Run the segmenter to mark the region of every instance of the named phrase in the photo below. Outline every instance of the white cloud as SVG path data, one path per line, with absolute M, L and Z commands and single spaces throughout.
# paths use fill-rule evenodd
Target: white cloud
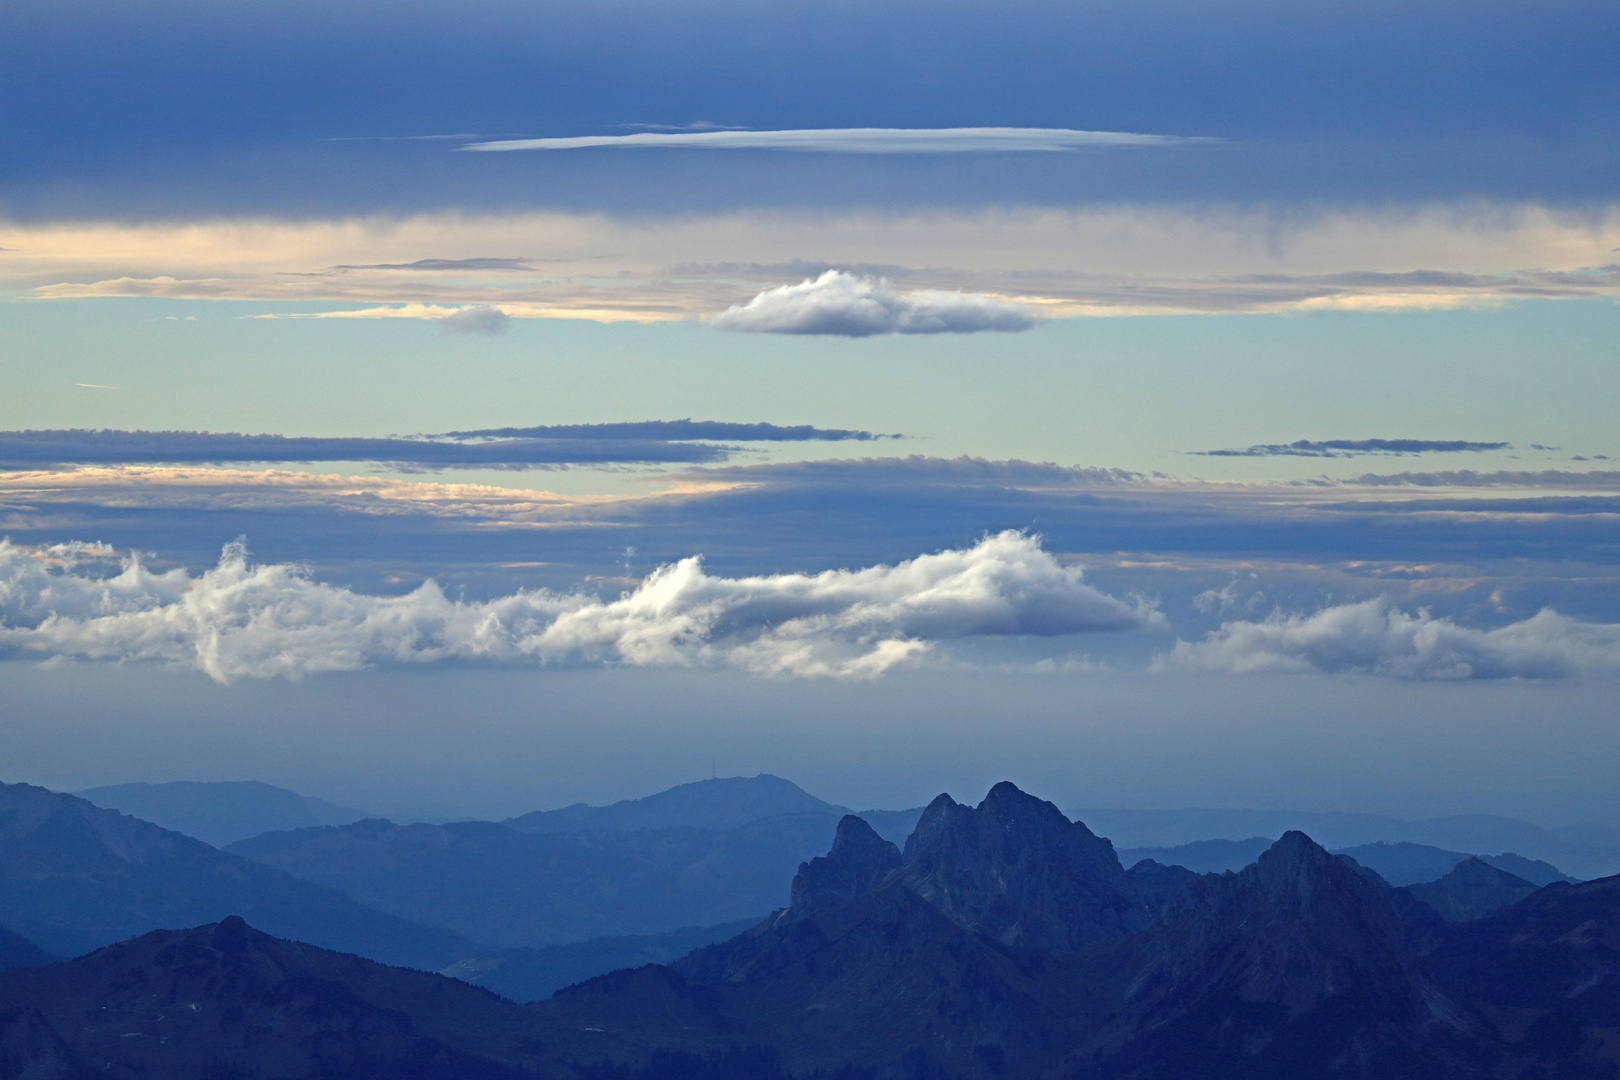
M 457 310 L 439 319 L 439 323 L 446 331 L 458 333 L 476 333 L 488 335 L 504 334 L 510 318 L 499 308 L 488 305 L 478 305 Z
M 217 566 L 193 579 L 183 569 L 155 574 L 132 557 L 110 578 L 82 571 L 83 559 L 106 557 L 106 550 L 81 546 L 32 550 L 0 540 L 0 650 L 27 655 L 100 660 L 168 662 L 192 667 L 223 683 L 242 677 L 298 677 L 377 665 L 455 661 L 531 664 L 727 665 L 769 675 L 872 677 L 919 656 L 938 641 L 985 635 L 1053 635 L 1125 630 L 1160 620 L 1149 606 L 1123 602 L 1085 585 L 1078 568 L 1062 566 L 1026 534 L 1005 531 L 970 548 L 926 555 L 892 566 L 743 578 L 711 577 L 696 556 L 661 568 L 613 601 L 579 593 L 525 591 L 486 602 L 452 601 L 431 581 L 405 596 L 372 596 L 315 581 L 297 565 L 252 565 L 242 544 L 227 545 Z
M 712 328 L 735 331 L 788 334 L 819 334 L 858 337 L 889 334 L 968 333 L 982 331 L 1020 331 L 1030 329 L 1036 321 L 1026 305 L 994 297 L 942 291 L 923 291 L 897 295 L 884 280 L 862 277 L 830 269 L 814 279 L 762 291 L 745 304 L 731 307 L 707 320 Z
M 1088 148 L 1180 145 L 1215 141 L 1210 139 L 1121 132 L 1105 132 L 1047 128 L 975 127 L 926 129 L 866 128 L 683 131 L 472 142 L 461 149 L 478 152 L 611 148 L 639 149 L 654 148 L 767 150 L 873 154 L 984 152 L 1053 152 Z
M 1504 678 L 1559 678 L 1579 675 L 1620 676 L 1620 624 L 1581 623 L 1547 608 L 1530 618 L 1488 631 L 1468 628 L 1421 610 L 1413 616 L 1394 608 L 1386 598 L 1329 607 L 1310 615 L 1277 613 L 1262 621 L 1229 621 L 1197 643 L 1180 642 L 1155 662 L 1158 668 L 1235 673 L 1278 671 L 1314 671 L 1332 673 L 1367 673 L 1408 679 L 1441 680 Z

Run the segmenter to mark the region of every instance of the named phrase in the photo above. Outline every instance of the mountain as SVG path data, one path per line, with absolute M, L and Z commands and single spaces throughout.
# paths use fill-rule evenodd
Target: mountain
M 1484 918 L 1449 924 L 1409 894 L 1291 830 L 1241 872 L 1192 876 L 1122 871 L 1107 841 L 1012 785 L 999 785 L 975 808 L 936 798 L 902 851 L 853 814 L 840 820 L 830 849 L 800 866 L 786 907 L 740 934 L 670 963 L 613 971 L 523 1006 L 442 976 L 406 971 L 267 936 L 233 918 L 191 930 L 156 932 L 64 964 L 0 972 L 0 1077 L 279 1077 L 285 1080 L 517 1080 L 939 1080 L 1296 1080 L 1598 1079 L 1620 1073 L 1620 878 L 1548 886 Z M 1170 900 L 1154 909 L 1144 887 L 1158 877 L 1181 880 Z
M 1527 859 L 1544 861 L 1580 877 L 1592 878 L 1620 872 L 1620 828 L 1600 824 L 1547 828 L 1516 819 L 1487 815 L 1467 815 L 1415 820 L 1346 812 L 1260 811 L 1191 808 L 1180 810 L 1125 810 L 1087 809 L 1072 813 L 1122 849 L 1164 848 L 1217 838 L 1276 837 L 1291 829 L 1308 833 L 1329 849 L 1340 850 L 1378 842 L 1419 844 L 1462 853 L 1516 852 Z M 1165 861 L 1161 854 L 1139 855 Z M 1511 865 L 1500 867 L 1518 873 Z
M 748 778 L 740 777 L 720 778 L 684 784 L 644 798 L 622 801 L 601 808 L 579 803 L 557 810 L 532 812 L 501 822 L 515 831 L 533 833 L 686 828 L 722 831 L 736 829 L 763 818 L 810 814 L 838 818 L 850 812 L 847 808 L 829 804 L 807 793 L 791 782 L 768 774 Z
M 540 948 L 520 947 L 462 960 L 443 969 L 444 974 L 487 989 L 518 1003 L 549 999 L 557 990 L 616 970 L 669 963 L 693 951 L 735 937 L 761 921 L 756 918 L 707 927 L 689 927 L 658 934 L 602 937 L 586 941 Z
M 50 955 L 27 939 L 3 926 L 0 926 L 0 969 L 19 967 L 35 967 L 55 962 L 59 958 Z
M 802 861 L 828 849 L 839 819 L 814 812 L 766 818 L 724 831 L 691 827 L 528 833 L 491 822 L 398 825 L 376 818 L 349 825 L 267 834 L 231 845 L 228 851 L 339 891 L 367 905 L 405 919 L 448 928 L 495 949 L 562 944 L 606 936 L 651 934 L 759 917 L 787 902 L 795 870 Z
M 1204 840 L 1167 847 L 1147 847 L 1122 849 L 1117 853 L 1123 865 L 1130 866 L 1141 860 L 1151 860 L 1166 865 L 1181 866 L 1198 873 L 1216 873 L 1240 870 L 1254 862 L 1275 840 L 1263 837 L 1255 837 L 1245 840 Z
M 171 782 L 158 784 L 136 783 L 93 788 L 75 793 L 97 806 L 120 811 L 222 848 L 232 842 L 274 830 L 285 830 L 311 826 L 346 824 L 364 818 L 365 814 L 261 782 Z
M 1451 872 L 1435 881 L 1408 886 L 1408 893 L 1432 908 L 1449 922 L 1468 922 L 1518 902 L 1536 891 L 1537 886 L 1474 857 L 1469 857 L 1458 863 Z
M 1091 832 L 1010 785 L 1000 785 L 975 809 L 936 799 L 901 855 L 856 817 L 844 818 L 833 851 L 801 869 L 789 908 L 734 940 L 703 949 L 664 969 L 617 973 L 561 991 L 546 1005 L 560 1022 L 693 1052 L 712 1051 L 743 1032 L 779 1050 L 787 1071 L 835 1070 L 850 1062 L 885 1076 L 1285 1077 L 1352 1076 L 1370 1078 L 1485 1076 L 1475 1065 L 1488 1048 L 1470 1013 L 1429 980 L 1407 940 L 1395 891 L 1378 885 L 1298 833 L 1289 833 L 1242 873 L 1184 879 L 1179 894 L 1152 918 L 1130 903 L 1130 881 Z
M 926 808 L 918 807 L 900 811 L 868 810 L 860 811 L 857 815 L 867 822 L 880 837 L 898 846 L 902 847 L 920 819 Z
M 1111 975 L 1118 1003 L 1087 1040 L 1092 1076 L 1363 1076 L 1388 1080 L 1468 1075 L 1467 1058 L 1477 1050 L 1467 1019 L 1428 979 L 1407 945 L 1401 918 L 1388 890 L 1381 888 L 1298 832 L 1288 832 L 1244 871 L 1191 881 L 1146 932 L 1098 951 L 1097 963 Z
M 1004 944 L 1069 951 L 1088 943 L 1142 928 L 1152 911 L 1135 891 L 1109 842 L 1067 818 L 1052 804 L 1029 796 L 1010 783 L 1001 782 L 974 809 L 957 803 L 942 793 L 928 806 L 907 842 L 898 880 L 953 921 L 989 935 Z
M 537 1053 L 521 1048 L 519 1008 L 478 989 L 442 976 L 393 968 L 265 935 L 235 917 L 191 930 L 153 932 L 67 964 L 0 972 L 0 1076 L 77 1079 L 99 1076 L 144 1077 L 155 1080 L 260 1076 L 419 1080 L 536 1080 Z
M 1510 853 L 1478 856 L 1408 842 L 1390 843 L 1380 842 L 1335 850 L 1336 854 L 1349 855 L 1363 865 L 1376 871 L 1392 885 L 1404 886 L 1437 881 L 1450 873 L 1461 861 L 1476 857 L 1490 866 L 1538 886 L 1553 882 L 1572 880 L 1551 864 Z
M 219 851 L 204 842 L 71 796 L 24 784 L 0 784 L 0 910 L 9 926 L 48 952 L 69 957 L 157 928 L 215 921 L 237 912 L 276 933 L 394 963 L 436 969 L 478 951 L 476 946 L 448 931 L 422 926 L 370 909 L 333 890 L 303 882 L 279 870 Z

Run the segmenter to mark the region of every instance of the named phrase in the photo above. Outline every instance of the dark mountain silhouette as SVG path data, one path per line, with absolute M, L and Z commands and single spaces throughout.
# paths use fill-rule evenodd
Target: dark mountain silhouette
M 1176 897 L 1189 882 L 1202 876 L 1187 868 L 1177 865 L 1165 865 L 1151 859 L 1143 859 L 1133 864 L 1126 873 L 1137 893 L 1155 912 Z
M 1335 854 L 1346 854 L 1378 873 L 1395 887 L 1437 881 L 1453 871 L 1461 861 L 1475 857 L 1497 869 L 1525 880 L 1537 887 L 1556 881 L 1572 880 L 1551 864 L 1510 853 L 1473 855 L 1414 843 L 1385 843 L 1381 842 L 1336 850 Z
M 749 930 L 671 963 L 617 971 L 562 989 L 548 1000 L 521 1006 L 444 977 L 396 969 L 265 936 L 234 919 L 188 931 L 155 933 L 62 965 L 0 972 L 0 1077 L 49 1076 L 358 1078 L 539 1077 L 549 1080 L 856 1080 L 1183 1080 L 1612 1078 L 1620 1069 L 1620 878 L 1544 887 L 1514 905 L 1472 922 L 1449 924 L 1407 892 L 1291 831 L 1241 872 L 1190 876 L 1148 866 L 1135 876 L 1121 869 L 1107 842 L 1011 785 L 998 785 L 977 808 L 936 799 L 902 853 L 858 817 L 845 816 L 826 855 L 805 861 L 793 883 L 790 904 Z M 1155 911 L 1144 886 L 1159 878 L 1181 884 Z
M 366 814 L 261 782 L 201 782 L 135 783 L 94 788 L 75 793 L 99 807 L 114 809 L 219 847 L 269 831 L 316 826 L 345 824 L 365 818 Z
M 1216 838 L 1277 837 L 1289 830 L 1305 831 L 1331 850 L 1344 850 L 1371 843 L 1412 843 L 1464 854 L 1514 852 L 1531 860 L 1542 860 L 1578 877 L 1593 878 L 1620 872 L 1620 828 L 1601 824 L 1546 828 L 1521 820 L 1490 815 L 1466 815 L 1416 820 L 1346 812 L 1265 811 L 1192 808 L 1180 810 L 1126 810 L 1088 809 L 1072 812 L 1101 835 L 1109 836 L 1121 851 L 1178 846 Z M 1534 882 L 1537 878 L 1510 864 L 1499 867 Z M 1163 854 L 1149 852 L 1133 855 L 1167 861 Z
M 0 969 L 16 967 L 33 967 L 52 963 L 60 959 L 46 952 L 27 939 L 4 926 L 0 926 Z
M 1456 992 L 1518 1009 L 1545 1011 L 1535 1022 L 1567 1032 L 1571 1025 L 1588 1025 L 1612 1030 L 1620 1026 L 1620 875 L 1579 884 L 1553 883 L 1511 906 L 1453 928 L 1428 951 L 1427 962 L 1438 980 Z
M 835 820 L 851 811 L 817 799 L 789 781 L 763 773 L 752 778 L 734 777 L 713 779 L 684 784 L 644 798 L 623 801 L 601 808 L 580 803 L 556 810 L 532 812 L 501 822 L 516 831 L 533 833 L 688 828 L 722 831 L 735 829 L 764 818 L 808 814 L 829 816 Z
M 653 964 L 667 964 L 695 950 L 736 936 L 760 922 L 762 917 L 707 927 L 689 927 L 658 934 L 614 936 L 540 948 L 520 947 L 469 958 L 444 968 L 441 973 L 485 988 L 519 1003 L 544 1000 L 560 989 L 617 970 Z
M 72 797 L 29 785 L 0 784 L 0 911 L 11 928 L 51 954 L 71 956 L 160 927 L 194 925 L 241 913 L 279 934 L 395 963 L 436 969 L 479 950 L 450 931 L 425 927 L 372 910 L 333 890 L 299 880 L 279 870 L 219 851 L 204 842 Z
M 1198 873 L 1217 873 L 1240 870 L 1251 864 L 1274 843 L 1274 838 L 1254 837 L 1243 840 L 1204 840 L 1167 847 L 1144 847 L 1119 850 L 1118 855 L 1123 864 L 1131 866 L 1142 860 L 1152 860 L 1160 864 L 1183 867 Z
M 394 968 L 264 935 L 235 917 L 191 930 L 154 932 L 69 963 L 0 973 L 0 1076 L 72 1078 L 114 1076 L 181 1079 L 253 1076 L 420 1080 L 533 1080 L 538 1053 L 524 1048 L 519 1008 L 484 991 L 442 976 Z
M 1007 945 L 1066 951 L 1142 928 L 1152 915 L 1148 904 L 1135 892 L 1110 843 L 1079 823 L 1069 821 L 1053 804 L 1030 797 L 1007 781 L 996 785 L 976 809 L 958 804 L 945 794 L 932 801 L 907 842 L 899 879 L 911 891 L 957 923 L 990 935 Z
M 344 826 L 268 834 L 231 845 L 228 851 L 342 892 L 360 902 L 402 918 L 448 928 L 495 949 L 562 944 L 606 936 L 650 934 L 758 917 L 785 904 L 799 862 L 827 850 L 838 820 L 824 814 L 795 814 L 762 819 L 725 831 L 689 827 L 576 832 L 524 833 L 494 822 L 399 825 L 375 819 Z
M 1518 902 L 1536 891 L 1538 886 L 1492 866 L 1478 858 L 1470 857 L 1461 862 L 1447 875 L 1435 881 L 1408 886 L 1407 890 L 1414 897 L 1431 907 L 1448 922 L 1467 922 Z

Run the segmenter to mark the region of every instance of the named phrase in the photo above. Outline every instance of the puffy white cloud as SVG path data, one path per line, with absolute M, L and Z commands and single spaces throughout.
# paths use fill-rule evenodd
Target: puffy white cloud
M 496 335 L 504 333 L 510 320 L 508 315 L 498 307 L 487 305 L 477 305 L 460 309 L 438 320 L 441 327 L 450 332 L 461 333 L 476 333 L 488 335 Z
M 1262 621 L 1229 621 L 1197 643 L 1181 642 L 1155 662 L 1159 668 L 1237 673 L 1276 671 L 1315 671 L 1331 673 L 1368 673 L 1407 679 L 1442 680 L 1509 678 L 1559 678 L 1577 675 L 1620 676 L 1620 624 L 1583 623 L 1546 608 L 1530 618 L 1491 630 L 1471 629 L 1420 609 L 1416 615 L 1406 614 L 1382 597 L 1361 602 L 1331 606 L 1309 615 L 1276 613 Z
M 979 127 L 918 129 L 855 128 L 768 130 L 702 130 L 487 141 L 468 144 L 462 150 L 488 152 L 606 148 L 641 149 L 654 148 L 764 150 L 865 154 L 991 152 L 1051 152 L 1090 148 L 1169 146 L 1214 142 L 1208 138 L 1047 128 Z
M 1036 321 L 1027 305 L 994 297 L 933 290 L 896 294 L 886 282 L 830 269 L 814 279 L 762 291 L 745 304 L 734 306 L 708 319 L 711 327 L 734 331 L 787 334 L 820 334 L 859 337 L 887 334 L 969 333 L 983 331 L 1020 331 L 1030 329 Z
M 376 665 L 460 661 L 502 663 L 716 664 L 782 675 L 874 677 L 925 652 L 937 641 L 984 635 L 1057 635 L 1130 629 L 1159 619 L 1149 606 L 1124 602 L 1085 585 L 1079 568 L 1061 565 L 1029 535 L 1006 531 L 967 549 L 942 551 L 890 566 L 741 578 L 709 576 L 696 556 L 659 568 L 633 590 L 611 601 L 578 592 L 523 591 L 486 602 L 452 601 L 433 581 L 404 596 L 372 596 L 318 582 L 296 565 L 252 565 L 241 542 L 227 545 L 217 566 L 193 579 L 183 570 L 155 573 L 131 556 L 112 577 L 85 572 L 83 560 L 108 556 L 103 548 L 29 549 L 0 540 L 0 650 L 34 656 L 169 662 L 193 667 L 224 683 L 240 677 L 290 677 Z

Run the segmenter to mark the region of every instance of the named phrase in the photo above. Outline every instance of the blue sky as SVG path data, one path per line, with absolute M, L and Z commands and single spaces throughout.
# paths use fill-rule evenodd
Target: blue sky
M 1075 803 L 1252 805 L 1614 818 L 1613 795 L 1554 750 L 1539 764 L 1525 745 L 1613 739 L 1598 718 L 1620 672 L 1620 485 L 1616 51 L 1620 16 L 1602 4 L 949 3 L 917 4 L 195 3 L 13 5 L 0 68 L 0 617 L 0 676 L 32 719 L 0 734 L 10 778 L 78 785 L 136 779 L 261 777 L 403 813 L 507 812 L 674 783 L 733 745 L 732 768 L 806 775 L 849 804 L 921 801 L 931 783 L 982 787 L 984 766 L 1058 785 L 1087 759 L 1108 762 Z M 1405 711 L 1480 717 L 1483 749 L 1447 757 L 1463 729 L 1442 724 L 1421 747 L 1371 716 Z M 904 688 L 947 676 L 958 692 L 925 756 Z M 162 715 L 249 717 L 211 752 L 183 752 Z M 854 716 L 872 735 L 842 763 L 816 740 Z M 1057 700 L 1135 702 L 1116 732 L 1088 705 L 1066 730 Z M 367 764 L 353 752 L 395 717 L 416 736 Z M 660 707 L 670 688 L 723 703 L 723 723 Z M 324 724 L 276 727 L 264 710 L 290 692 Z M 1231 715 L 1245 710 L 1296 768 L 1234 736 Z M 550 702 L 544 722 L 513 724 L 509 695 Z M 127 715 L 90 720 L 120 679 L 131 689 Z M 539 766 L 563 729 L 580 741 L 569 761 Z M 1205 774 L 1176 755 L 1177 737 L 1204 748 Z M 429 735 L 422 700 L 458 717 Z M 1557 725 L 1518 729 L 1528 700 Z M 1133 739 L 1145 716 L 1176 736 Z M 670 427 L 681 419 L 770 429 Z

